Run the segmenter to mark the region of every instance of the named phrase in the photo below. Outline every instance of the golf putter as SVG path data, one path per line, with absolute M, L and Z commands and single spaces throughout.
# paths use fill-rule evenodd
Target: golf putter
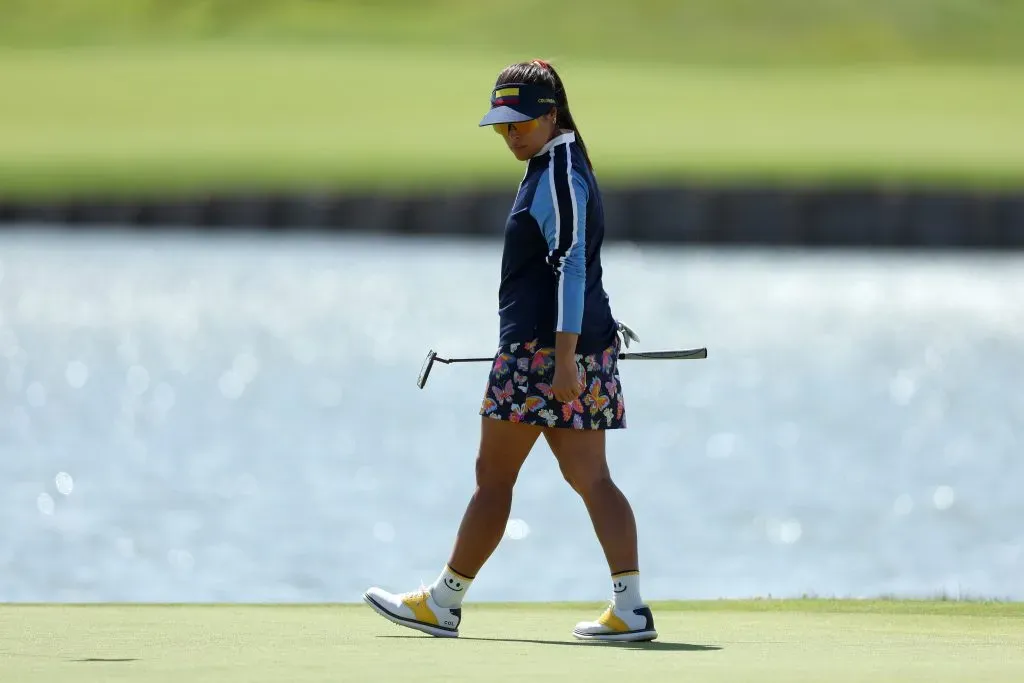
M 417 384 L 418 388 L 423 389 L 425 385 L 431 369 L 435 360 L 437 357 L 437 353 L 431 349 L 424 360 L 417 380 Z

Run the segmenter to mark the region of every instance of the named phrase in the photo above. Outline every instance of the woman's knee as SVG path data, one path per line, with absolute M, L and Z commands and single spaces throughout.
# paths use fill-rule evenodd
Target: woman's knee
M 610 474 L 606 468 L 601 468 L 590 471 L 586 470 L 570 469 L 563 466 L 561 469 L 563 476 L 570 486 L 581 496 L 586 499 L 599 494 L 603 490 L 614 486 Z
M 517 480 L 519 468 L 495 458 L 479 455 L 476 461 L 476 483 L 479 488 L 511 489 Z
M 576 432 L 567 430 L 551 430 L 544 434 L 556 458 L 563 477 L 574 490 L 582 496 L 587 497 L 591 491 L 606 485 L 602 482 L 610 482 L 610 475 L 605 455 L 604 433 L 597 431 Z

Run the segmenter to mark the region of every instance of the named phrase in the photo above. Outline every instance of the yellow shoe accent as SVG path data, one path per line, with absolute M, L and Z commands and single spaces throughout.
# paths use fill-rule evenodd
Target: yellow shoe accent
M 612 607 L 609 607 L 597 621 L 600 624 L 618 632 L 626 632 L 631 631 L 629 627 L 622 619 L 615 615 Z
M 425 623 L 433 625 L 439 625 L 437 617 L 427 604 L 428 593 L 426 589 L 422 589 L 402 596 L 402 603 L 411 609 L 416 620 Z
M 364 594 L 364 601 L 381 616 L 395 624 L 423 632 L 436 637 L 459 637 L 458 629 L 461 622 L 461 608 L 443 608 L 435 603 L 428 589 L 423 587 L 416 591 L 396 594 L 388 592 L 378 587 L 371 587 Z
M 613 641 L 647 641 L 654 640 L 658 635 L 655 629 L 653 615 L 648 606 L 641 606 L 631 610 L 617 610 L 612 603 L 596 621 L 578 623 L 572 633 L 576 638 L 584 640 Z

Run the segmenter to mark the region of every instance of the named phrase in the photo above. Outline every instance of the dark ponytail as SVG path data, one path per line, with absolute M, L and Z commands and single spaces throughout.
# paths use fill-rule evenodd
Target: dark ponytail
M 589 168 L 593 171 L 593 167 L 588 151 L 571 113 L 565 89 L 561 79 L 554 67 L 545 61 L 537 59 L 530 62 L 524 62 L 510 65 L 501 72 L 496 80 L 495 87 L 510 83 L 527 83 L 545 86 L 552 89 L 556 94 L 556 126 L 574 131 L 577 144 L 583 153 Z

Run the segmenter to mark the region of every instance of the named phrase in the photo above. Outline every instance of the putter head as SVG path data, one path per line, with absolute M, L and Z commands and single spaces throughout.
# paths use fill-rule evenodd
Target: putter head
M 422 390 L 424 387 L 437 354 L 434 350 L 429 350 L 427 355 L 422 365 L 417 381 L 417 386 Z

